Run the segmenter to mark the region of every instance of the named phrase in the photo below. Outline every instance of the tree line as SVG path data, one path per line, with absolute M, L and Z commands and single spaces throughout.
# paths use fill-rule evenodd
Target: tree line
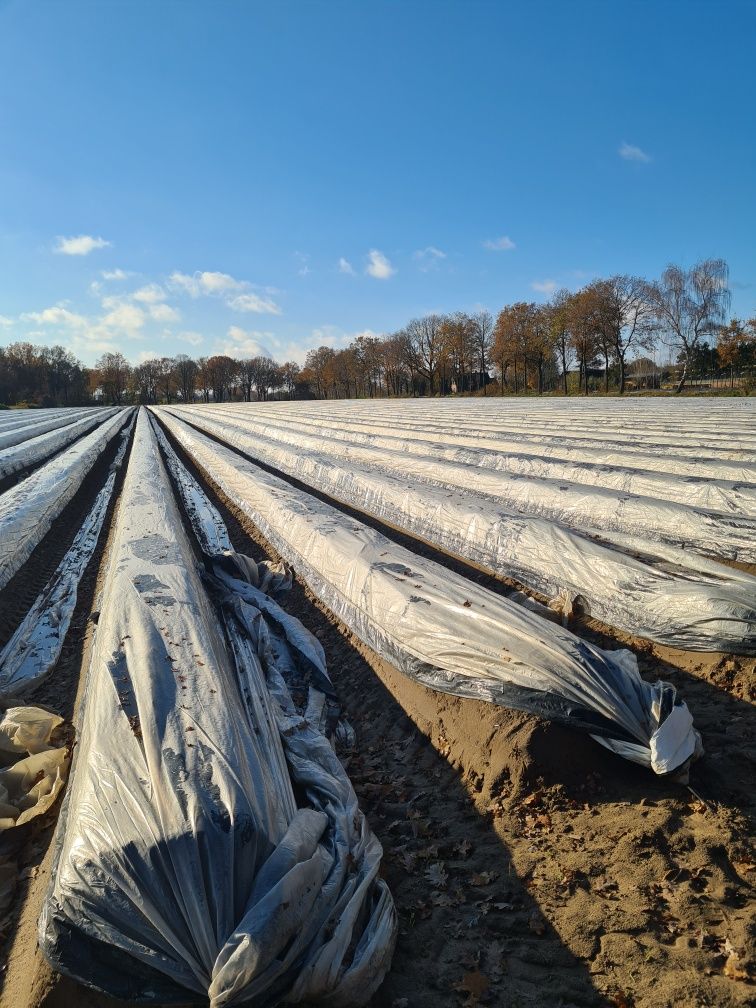
M 721 259 L 707 259 L 687 270 L 671 264 L 656 281 L 626 275 L 594 280 L 576 292 L 557 290 L 546 304 L 520 302 L 503 307 L 496 317 L 487 311 L 432 314 L 411 320 L 402 329 L 384 336 L 360 335 L 343 349 L 321 346 L 308 352 L 303 368 L 291 361 L 280 365 L 266 355 L 237 360 L 226 355 L 192 358 L 185 354 L 152 359 L 132 367 L 122 353 L 104 353 L 93 368 L 87 369 L 62 347 L 43 348 L 20 342 L 0 350 L 0 404 L 74 405 L 95 400 L 114 404 L 244 400 L 279 398 L 338 398 L 476 393 L 487 395 L 491 387 L 502 394 L 589 391 L 597 387 L 625 393 L 631 362 L 635 372 L 656 372 L 656 365 L 644 355 L 665 345 L 675 362 L 676 390 L 705 373 L 749 376 L 753 374 L 756 321 L 728 320 L 730 300 L 727 264 Z

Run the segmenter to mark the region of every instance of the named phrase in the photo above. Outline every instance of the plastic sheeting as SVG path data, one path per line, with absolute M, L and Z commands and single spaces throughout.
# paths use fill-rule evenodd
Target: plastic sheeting
M 752 653 L 756 648 L 756 578 L 711 562 L 708 571 L 697 570 L 681 550 L 673 563 L 668 556 L 656 556 L 649 544 L 628 538 L 636 553 L 645 547 L 645 562 L 601 545 L 565 527 L 509 511 L 465 493 L 454 492 L 350 462 L 348 468 L 313 450 L 298 454 L 266 437 L 233 433 L 235 447 L 333 497 L 500 575 L 509 577 L 549 597 L 580 598 L 584 609 L 607 623 L 664 644 L 694 650 Z M 202 418 L 198 424 L 218 433 L 223 429 Z M 226 427 L 225 440 L 233 440 Z
M 64 427 L 89 415 L 95 415 L 98 411 L 102 417 L 103 410 L 89 409 L 66 409 L 50 417 L 39 419 L 36 423 L 20 425 L 9 430 L 0 429 L 0 450 L 10 447 L 56 429 Z
M 161 410 L 158 416 L 192 458 L 251 520 L 322 601 L 361 639 L 407 675 L 434 689 L 526 710 L 586 731 L 599 741 L 628 758 L 664 774 L 680 766 L 695 754 L 700 743 L 686 707 L 667 683 L 650 684 L 641 679 L 634 656 L 626 651 L 604 652 L 536 614 L 396 545 L 383 535 L 271 475 Z
M 27 559 L 79 488 L 105 447 L 131 416 L 131 409 L 112 416 L 92 432 L 0 496 L 0 589 L 4 586 Z
M 88 432 L 104 422 L 115 413 L 113 409 L 87 415 L 72 423 L 24 441 L 0 452 L 0 479 L 38 463 L 71 444 Z
M 0 832 L 23 825 L 48 810 L 60 794 L 67 776 L 70 754 L 69 748 L 50 745 L 52 733 L 64 721 L 61 717 L 36 707 L 14 707 L 6 710 L 0 721 L 0 825 Z
M 299 623 L 287 616 L 259 586 L 276 582 L 276 574 L 236 556 L 206 556 L 205 589 L 146 415 L 142 409 L 126 476 L 95 644 L 80 711 L 81 728 L 73 779 L 59 823 L 54 874 L 40 921 L 40 947 L 54 967 L 88 985 L 129 1000 L 185 1001 L 207 996 L 211 1005 L 301 1003 L 356 1007 L 369 1000 L 389 965 L 396 927 L 395 911 L 385 883 L 378 878 L 381 848 L 361 814 L 349 781 L 321 727 L 322 691 L 311 685 L 304 713 L 295 705 L 284 674 L 294 670 L 328 687 L 321 649 Z M 224 532 L 215 521 L 215 544 L 223 542 Z
M 120 435 L 122 442 L 103 487 L 99 492 L 91 510 L 76 535 L 69 549 L 48 583 L 30 608 L 22 622 L 0 653 L 0 702 L 23 695 L 49 675 L 58 661 L 77 601 L 79 582 L 95 551 L 111 498 L 118 470 L 122 464 L 133 424 Z
M 741 451 L 735 460 L 711 457 L 707 443 L 701 443 L 697 452 L 679 454 L 673 445 L 657 454 L 646 450 L 645 432 L 648 417 L 644 414 L 638 417 L 638 435 L 633 443 L 574 441 L 563 434 L 570 429 L 573 412 L 585 405 L 571 403 L 570 411 L 554 420 L 555 438 L 542 437 L 531 441 L 525 433 L 514 432 L 506 428 L 481 434 L 473 409 L 462 421 L 448 417 L 443 401 L 432 403 L 436 411 L 432 422 L 422 422 L 422 417 L 415 419 L 417 410 L 408 410 L 411 401 L 391 402 L 391 414 L 374 410 L 374 404 L 348 403 L 352 408 L 343 413 L 331 412 L 344 404 L 310 404 L 297 403 L 234 406 L 193 406 L 191 411 L 212 416 L 218 412 L 234 412 L 240 419 L 254 418 L 283 424 L 318 435 L 371 443 L 374 437 L 399 437 L 422 445 L 429 441 L 466 448 L 525 455 L 535 458 L 595 464 L 599 458 L 603 464 L 621 468 L 642 469 L 691 477 L 697 481 L 704 474 L 707 478 L 736 482 L 756 483 L 756 465 L 752 453 Z M 734 445 L 739 441 L 737 424 L 732 429 L 731 440 Z M 373 419 L 364 419 L 372 404 Z M 606 424 L 606 419 L 596 418 L 596 424 Z M 491 410 L 499 407 L 491 402 Z
M 756 519 L 732 514 L 727 515 L 686 506 L 671 500 L 662 500 L 559 480 L 517 476 L 417 455 L 412 458 L 412 475 L 439 487 L 461 487 L 467 492 L 491 497 L 508 510 L 552 520 L 576 529 L 599 533 L 607 531 L 633 535 L 640 540 L 661 541 L 674 546 L 684 546 L 703 555 L 745 562 L 756 562 Z M 406 453 L 383 449 L 344 445 L 341 441 L 330 441 L 325 430 L 321 437 L 309 439 L 309 447 L 322 452 L 340 453 L 383 469 L 403 473 L 407 465 Z M 209 419 L 202 415 L 191 421 L 198 424 L 225 424 L 226 429 L 239 427 L 238 423 Z
M 520 452 L 506 452 L 483 448 L 452 446 L 445 443 L 442 430 L 422 442 L 398 435 L 369 434 L 336 428 L 332 423 L 320 429 L 301 425 L 294 417 L 286 421 L 272 422 L 269 415 L 263 414 L 264 420 L 252 412 L 242 413 L 219 407 L 217 411 L 203 411 L 202 415 L 212 419 L 228 419 L 243 424 L 244 428 L 295 445 L 301 443 L 301 434 L 327 436 L 332 451 L 347 454 L 349 443 L 412 454 L 530 477 L 562 480 L 672 501 L 689 506 L 751 517 L 756 517 L 756 484 L 709 478 L 699 472 L 696 476 L 607 464 L 602 458 L 601 462 L 574 461 L 541 457 Z M 189 420 L 197 411 L 182 414 Z M 348 442 L 340 452 L 338 442 Z M 756 482 L 756 466 L 752 477 Z

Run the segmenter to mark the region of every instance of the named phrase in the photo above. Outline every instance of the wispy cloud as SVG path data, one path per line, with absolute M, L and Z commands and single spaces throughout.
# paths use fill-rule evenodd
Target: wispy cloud
M 247 281 L 239 280 L 228 274 L 208 271 L 198 272 L 191 275 L 175 271 L 168 279 L 168 286 L 173 290 L 186 292 L 193 298 L 203 296 L 220 297 L 233 311 L 277 315 L 282 314 L 282 310 L 278 304 L 270 298 L 251 292 L 256 286 Z M 268 293 L 270 289 L 258 288 Z
M 340 257 L 338 263 L 338 269 L 341 273 L 353 276 L 355 275 L 355 271 L 350 262 L 344 257 Z
M 63 306 L 57 305 L 45 309 L 39 312 L 30 312 L 20 315 L 21 320 L 25 322 L 32 322 L 43 325 L 74 327 L 79 328 L 87 325 L 87 319 L 83 316 L 72 312 Z
M 0 315 L 0 327 L 7 327 L 13 324 L 11 319 L 5 316 Z
M 424 249 L 416 250 L 413 254 L 413 260 L 418 263 L 418 268 L 423 272 L 429 272 L 437 268 L 441 260 L 446 259 L 446 253 L 433 246 L 429 246 Z
M 238 326 L 231 326 L 228 330 L 226 340 L 218 343 L 217 348 L 218 352 L 236 358 L 244 358 L 256 356 L 271 356 L 268 345 L 271 341 L 275 342 L 274 333 L 254 330 L 248 331 Z
M 192 346 L 198 346 L 205 340 L 202 334 L 195 331 L 188 330 L 177 333 L 176 337 L 179 341 L 184 342 Z
M 94 250 L 109 247 L 112 243 L 100 237 L 96 237 L 89 235 L 80 235 L 66 238 L 59 235 L 54 251 L 61 254 L 69 255 L 84 256 L 90 253 Z
M 137 290 L 131 295 L 134 300 L 147 304 L 155 304 L 166 300 L 166 294 L 163 288 L 158 284 L 154 283 L 150 283 Z
M 101 277 L 105 280 L 111 281 L 118 280 L 124 280 L 131 276 L 132 274 L 119 268 L 110 271 L 106 270 L 101 271 Z
M 540 281 L 534 280 L 530 285 L 532 290 L 548 295 L 553 293 L 557 288 L 557 283 L 553 280 L 549 279 L 545 279 Z
M 293 254 L 300 264 L 300 267 L 297 272 L 301 276 L 306 276 L 312 272 L 309 266 L 310 255 L 298 251 Z
M 509 236 L 504 235 L 498 238 L 492 239 L 488 239 L 483 242 L 483 247 L 491 251 L 504 251 L 514 249 L 516 246 Z
M 150 304 L 149 311 L 150 317 L 156 321 L 169 322 L 173 322 L 180 321 L 181 315 L 177 309 L 165 303 Z
M 376 249 L 371 249 L 368 254 L 365 272 L 374 278 L 384 280 L 389 278 L 397 272 L 389 260 L 383 253 Z
M 645 163 L 649 163 L 652 159 L 650 155 L 637 146 L 623 142 L 619 148 L 618 153 L 621 158 L 625 160 Z
M 170 276 L 168 282 L 172 287 L 183 290 L 195 298 L 204 295 L 220 295 L 242 290 L 249 285 L 244 281 L 238 280 L 228 274 L 211 271 L 198 271 L 191 275 L 182 273 L 175 270 Z
M 247 293 L 236 296 L 227 302 L 229 307 L 233 310 L 239 312 L 249 312 L 261 314 L 269 314 L 278 315 L 282 314 L 282 310 L 275 302 L 270 299 L 263 298 L 256 294 L 251 294 Z

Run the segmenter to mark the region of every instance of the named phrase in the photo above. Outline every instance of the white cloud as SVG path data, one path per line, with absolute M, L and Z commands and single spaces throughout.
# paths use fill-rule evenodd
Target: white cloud
M 21 314 L 21 320 L 25 322 L 29 321 L 45 325 L 53 325 L 75 327 L 81 327 L 87 325 L 87 321 L 85 317 L 72 312 L 62 306 L 59 305 L 47 308 L 40 312 L 32 312 Z
M 389 278 L 396 273 L 396 269 L 392 265 L 389 259 L 383 253 L 376 249 L 372 249 L 368 254 L 368 261 L 365 269 L 365 273 L 377 279 L 385 280 Z
M 136 291 L 130 296 L 135 300 L 147 304 L 154 304 L 165 300 L 166 294 L 162 287 L 158 284 L 154 283 L 149 283 Z
M 184 290 L 195 298 L 201 295 L 220 295 L 242 290 L 249 286 L 245 281 L 240 281 L 225 273 L 210 271 L 199 271 L 191 275 L 185 274 L 175 270 L 169 278 L 169 285 Z
M 146 317 L 144 311 L 137 306 L 115 298 L 105 298 L 102 303 L 104 308 L 109 311 L 101 320 L 101 325 L 105 327 L 120 330 L 130 337 L 138 337 L 144 325 Z
M 204 337 L 199 333 L 195 331 L 182 331 L 177 334 L 176 337 L 179 341 L 184 342 L 192 346 L 198 346 L 204 341 Z
M 511 250 L 516 247 L 515 243 L 506 235 L 495 239 L 488 239 L 483 242 L 483 247 L 491 251 L 500 251 Z
M 180 312 L 173 307 L 163 303 L 150 305 L 149 311 L 151 318 L 158 321 L 169 322 L 173 322 L 180 321 L 181 317 Z
M 100 237 L 96 237 L 88 235 L 80 235 L 67 238 L 59 236 L 54 251 L 61 254 L 82 256 L 87 255 L 94 250 L 110 246 L 111 242 L 107 241 Z
M 642 150 L 640 147 L 623 142 L 618 150 L 619 156 L 625 160 L 647 163 L 652 160 L 651 156 Z
M 228 306 L 233 310 L 239 312 L 249 312 L 261 314 L 271 314 L 278 315 L 282 314 L 281 308 L 273 301 L 269 299 L 265 299 L 256 294 L 241 294 L 227 301 Z
M 13 324 L 11 319 L 5 316 L 0 315 L 0 327 L 7 327 Z
M 240 359 L 255 356 L 272 356 L 268 344 L 276 341 L 274 333 L 265 331 L 247 331 L 238 326 L 232 326 L 228 329 L 226 341 L 222 341 L 217 344 L 217 352 L 223 354 Z
M 446 258 L 446 253 L 433 246 L 429 246 L 421 250 L 416 250 L 413 254 L 413 258 L 418 264 L 418 268 L 423 272 L 429 272 L 437 268 L 440 261 Z
M 106 280 L 124 280 L 133 274 L 117 268 L 109 271 L 107 270 L 101 271 L 102 278 Z
M 341 257 L 338 262 L 338 269 L 341 273 L 353 276 L 356 274 L 351 264 L 348 260 L 343 257 Z
M 556 290 L 557 286 L 556 282 L 550 279 L 546 279 L 541 281 L 533 281 L 530 286 L 535 291 L 546 294 L 551 294 Z

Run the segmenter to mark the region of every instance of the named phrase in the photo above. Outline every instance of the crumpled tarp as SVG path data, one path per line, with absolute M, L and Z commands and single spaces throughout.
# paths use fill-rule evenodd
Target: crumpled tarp
M 203 435 L 161 408 L 156 414 L 189 455 L 252 521 L 317 596 L 362 640 L 412 678 L 435 689 L 528 711 L 588 732 L 601 743 L 661 774 L 677 769 L 700 750 L 700 741 L 687 708 L 668 683 L 649 684 L 640 677 L 634 655 L 626 651 L 605 652 L 528 610 L 402 548 L 378 532 L 261 469 Z
M 252 1001 L 257 1006 L 302 1002 L 338 1006 L 362 1005 L 373 995 L 391 960 L 397 918 L 387 886 L 378 876 L 381 849 L 359 809 L 348 779 L 323 730 L 324 693 L 311 684 L 303 711 L 289 691 L 285 675 L 290 670 L 328 686 L 321 649 L 299 623 L 290 619 L 260 586 L 275 587 L 279 574 L 232 555 L 204 556 L 204 585 L 145 411 L 141 409 L 123 491 L 94 649 L 82 699 L 80 739 L 72 780 L 58 826 L 54 872 L 40 921 L 39 942 L 51 965 L 83 983 L 128 1000 L 176 1002 L 208 997 L 213 1008 Z M 215 523 L 216 544 L 224 540 L 223 530 Z
M 4 586 L 28 558 L 77 491 L 88 473 L 106 446 L 124 425 L 133 412 L 128 409 L 110 416 L 104 423 L 0 496 L 0 589 Z
M 48 810 L 55 801 L 65 783 L 71 753 L 67 746 L 57 747 L 49 744 L 52 733 L 64 720 L 60 717 L 37 707 L 12 707 L 5 711 L 0 722 L 0 832 L 23 825 Z
M 61 450 L 104 422 L 118 411 L 111 409 L 106 410 L 91 411 L 84 416 L 65 426 L 59 426 L 54 429 L 0 450 L 0 479 L 31 466 Z
M 693 650 L 753 653 L 756 648 L 756 577 L 671 548 L 660 555 L 657 546 L 630 536 L 623 538 L 626 550 L 609 548 L 565 526 L 503 508 L 488 499 L 414 480 L 414 473 L 400 474 L 332 456 L 317 449 L 327 439 L 306 438 L 306 451 L 297 452 L 261 433 L 245 433 L 243 428 L 191 411 L 169 410 L 268 464 L 337 499 L 502 576 L 509 577 L 550 598 L 580 601 L 583 610 L 611 625 L 660 643 Z
M 0 702 L 23 695 L 49 675 L 54 668 L 60 655 L 77 601 L 79 582 L 96 549 L 108 509 L 118 471 L 123 461 L 133 423 L 120 436 L 122 441 L 105 482 L 67 552 L 48 583 L 28 611 L 23 620 L 0 653 Z

